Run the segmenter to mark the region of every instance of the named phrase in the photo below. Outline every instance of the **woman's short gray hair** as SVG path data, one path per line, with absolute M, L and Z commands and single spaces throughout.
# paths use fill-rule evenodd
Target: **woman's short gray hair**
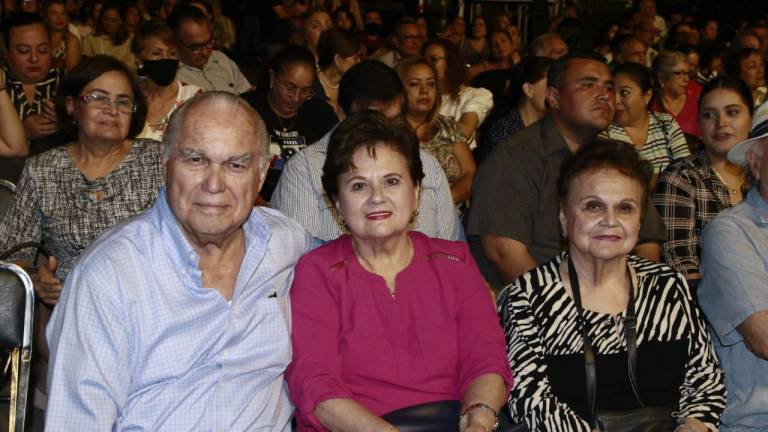
M 258 112 L 243 99 L 236 95 L 230 93 L 218 91 L 210 91 L 197 96 L 187 101 L 172 113 L 162 141 L 164 146 L 164 157 L 166 161 L 170 158 L 175 144 L 181 139 L 187 116 L 198 109 L 212 110 L 238 108 L 243 110 L 252 121 L 253 137 L 263 157 L 269 157 L 268 135 L 265 124 Z

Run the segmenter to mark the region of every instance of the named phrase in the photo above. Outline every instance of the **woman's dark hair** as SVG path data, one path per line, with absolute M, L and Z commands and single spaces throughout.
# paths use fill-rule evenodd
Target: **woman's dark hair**
M 548 57 L 531 56 L 524 59 L 512 69 L 509 81 L 510 82 L 511 106 L 516 108 L 523 99 L 522 85 L 526 83 L 535 83 L 547 77 L 547 72 L 555 60 Z
M 116 33 L 110 37 L 112 44 L 116 46 L 121 45 L 127 41 L 130 36 L 130 34 L 125 25 L 123 9 L 118 3 L 108 2 L 110 3 L 104 3 L 99 13 L 99 17 L 95 25 L 95 29 L 94 33 L 97 35 L 105 35 L 104 31 L 102 21 L 107 11 L 113 10 L 117 12 L 120 18 L 121 23 Z
M 749 110 L 750 116 L 753 115 L 754 109 L 754 104 L 752 94 L 747 85 L 740 79 L 736 77 L 727 76 L 725 77 L 716 77 L 703 86 L 703 87 L 698 100 L 698 110 L 700 110 L 702 102 L 705 96 L 716 90 L 723 89 L 730 90 L 736 93 Z
M 71 138 L 77 137 L 78 127 L 72 115 L 67 112 L 66 103 L 68 98 L 77 98 L 88 84 L 108 72 L 115 71 L 121 73 L 129 83 L 133 93 L 133 98 L 137 108 L 131 117 L 130 127 L 127 138 L 132 139 L 143 130 L 147 112 L 147 104 L 133 72 L 123 63 L 113 57 L 104 55 L 97 55 L 89 58 L 84 58 L 82 62 L 69 73 L 61 83 L 55 101 L 55 107 L 59 128 Z
M 565 205 L 574 180 L 588 171 L 600 169 L 614 169 L 633 180 L 638 182 L 642 187 L 643 191 L 642 201 L 638 205 L 643 209 L 648 192 L 652 175 L 652 166 L 648 161 L 641 159 L 635 147 L 622 141 L 597 138 L 583 146 L 563 162 L 556 185 L 560 204 Z
M 292 45 L 288 45 L 279 52 L 272 60 L 270 69 L 277 75 L 284 73 L 289 67 L 296 65 L 304 66 L 314 72 L 315 70 L 315 60 L 314 56 L 310 50 L 304 46 Z
M 336 129 L 330 137 L 321 181 L 327 197 L 334 203 L 338 197 L 340 177 L 354 167 L 352 160 L 354 153 L 359 149 L 364 148 L 371 157 L 376 158 L 376 148 L 380 146 L 387 146 L 402 156 L 405 160 L 411 177 L 415 185 L 419 185 L 424 177 L 422 162 L 420 156 L 420 147 L 418 138 L 411 128 L 402 120 L 389 120 L 382 114 L 373 110 L 363 110 L 346 118 Z
M 752 48 L 741 48 L 729 54 L 724 60 L 725 73 L 729 76 L 738 77 L 741 73 L 741 63 L 745 60 L 754 55 L 758 55 L 762 58 L 762 54 L 759 50 Z
M 37 25 L 40 25 L 50 36 L 50 32 L 48 27 L 42 18 L 37 13 L 21 12 L 13 14 L 3 23 L 2 32 L 6 50 L 10 50 L 10 42 L 11 44 L 10 35 L 11 31 L 15 28 Z
M 351 31 L 336 27 L 334 27 L 322 32 L 318 41 L 317 49 L 318 57 L 318 65 L 320 69 L 324 70 L 333 64 L 334 58 L 337 54 L 343 58 L 349 57 L 359 52 L 361 47 L 360 40 Z
M 628 62 L 620 65 L 614 70 L 613 75 L 615 77 L 619 75 L 623 75 L 629 78 L 645 93 L 653 90 L 653 85 L 652 74 L 649 68 L 640 64 Z
M 142 50 L 147 39 L 155 37 L 158 38 L 167 44 L 176 47 L 177 44 L 174 32 L 165 22 L 158 19 L 151 20 L 140 23 L 132 40 L 131 45 L 131 51 L 138 56 L 138 55 Z
M 442 83 L 442 92 L 449 95 L 451 99 L 457 98 L 462 85 L 466 84 L 468 79 L 467 72 L 466 62 L 462 53 L 456 45 L 442 38 L 432 38 L 427 41 L 422 48 L 422 56 L 425 56 L 426 51 L 429 46 L 438 46 L 444 48 L 446 67 L 445 72 L 445 76 Z

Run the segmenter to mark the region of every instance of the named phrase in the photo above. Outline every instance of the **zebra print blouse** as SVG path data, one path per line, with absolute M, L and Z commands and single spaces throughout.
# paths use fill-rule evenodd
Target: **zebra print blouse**
M 563 252 L 549 262 L 523 275 L 502 291 L 497 301 L 506 335 L 508 357 L 516 382 L 508 403 L 515 422 L 525 421 L 532 431 L 590 431 L 590 426 L 575 408 L 558 396 L 564 380 L 571 381 L 565 387 L 584 389 L 584 371 L 583 344 L 575 304 L 562 283 L 559 268 L 567 253 Z M 682 276 L 669 267 L 629 255 L 628 262 L 637 277 L 636 308 L 639 376 L 642 400 L 650 394 L 644 391 L 643 384 L 655 380 L 651 387 L 671 382 L 680 384 L 671 388 L 670 407 L 675 418 L 697 418 L 715 432 L 725 404 L 724 378 L 699 311 Z M 600 398 L 601 377 L 617 375 L 617 371 L 601 370 L 601 359 L 622 354 L 624 367 L 614 362 L 619 376 L 626 371 L 626 348 L 623 335 L 623 311 L 619 316 L 584 310 L 587 325 L 597 357 L 598 411 L 606 400 Z M 682 371 L 669 370 L 674 361 L 665 363 L 665 354 L 674 351 L 678 348 Z M 554 365 L 560 365 L 569 355 L 574 361 L 564 370 L 554 371 Z

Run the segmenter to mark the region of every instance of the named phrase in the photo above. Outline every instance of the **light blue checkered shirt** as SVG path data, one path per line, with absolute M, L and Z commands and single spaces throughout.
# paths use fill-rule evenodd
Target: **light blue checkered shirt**
M 164 188 L 151 210 L 103 234 L 82 256 L 69 276 L 46 333 L 51 351 L 46 430 L 65 431 L 214 431 L 289 431 L 292 411 L 283 374 L 291 359 L 288 291 L 292 281 L 294 265 L 302 254 L 312 247 L 312 239 L 296 222 L 271 209 L 255 208 L 245 225 L 246 250 L 231 302 L 227 302 L 216 289 L 203 288 L 198 256 L 184 235 L 169 208 Z

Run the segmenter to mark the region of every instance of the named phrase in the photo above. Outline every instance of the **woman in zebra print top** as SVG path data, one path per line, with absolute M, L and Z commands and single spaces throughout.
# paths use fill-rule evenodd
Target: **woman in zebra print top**
M 503 291 L 498 300 L 507 339 L 508 358 L 517 383 L 510 396 L 509 405 L 514 421 L 525 422 L 532 431 L 590 431 L 591 410 L 587 408 L 584 344 L 578 310 L 569 277 L 569 259 L 575 269 L 586 328 L 596 357 L 596 411 L 629 411 L 643 406 L 669 408 L 679 424 L 677 431 L 715 431 L 725 403 L 723 375 L 713 351 L 703 320 L 683 277 L 669 267 L 629 255 L 637 240 L 650 169 L 630 145 L 616 141 L 598 141 L 585 146 L 563 165 L 558 183 L 558 191 L 562 205 L 560 220 L 570 248 L 549 262 L 522 276 Z M 637 398 L 629 379 L 624 323 L 631 292 L 637 320 Z

